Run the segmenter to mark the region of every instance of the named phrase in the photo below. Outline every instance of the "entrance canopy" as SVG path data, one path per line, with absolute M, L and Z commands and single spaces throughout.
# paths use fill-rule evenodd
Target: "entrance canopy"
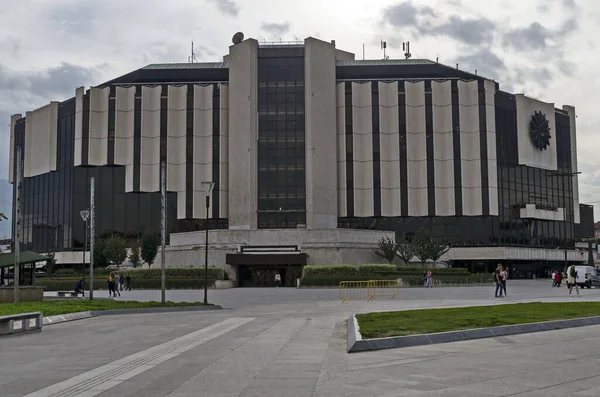
M 226 264 L 231 265 L 306 265 L 307 261 L 307 254 L 301 252 L 297 246 L 245 246 L 241 248 L 241 252 L 236 254 L 226 254 Z
M 32 252 L 28 251 L 24 251 L 19 254 L 19 265 L 29 264 L 37 262 L 46 261 L 49 259 L 47 256 Z M 15 253 L 4 253 L 0 255 L 0 268 L 13 267 L 15 263 Z

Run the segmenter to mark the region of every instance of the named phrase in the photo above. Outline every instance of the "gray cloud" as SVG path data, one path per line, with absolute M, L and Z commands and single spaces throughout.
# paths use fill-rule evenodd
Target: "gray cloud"
M 237 16 L 237 15 L 239 11 L 239 6 L 232 0 L 208 0 L 216 4 L 217 7 L 223 14 L 231 16 Z
M 497 79 L 502 76 L 505 81 L 504 74 L 507 68 L 503 60 L 497 55 L 487 48 L 484 48 L 472 53 L 459 56 L 454 61 L 459 64 L 459 69 L 473 73 L 476 69 L 478 75 L 491 79 Z
M 486 18 L 474 18 L 464 19 L 457 15 L 446 16 L 439 14 L 431 7 L 420 7 L 416 6 L 410 1 L 406 1 L 387 7 L 384 11 L 383 21 L 395 28 L 411 28 L 423 36 L 447 36 L 463 43 L 473 45 L 486 44 L 491 42 L 496 25 L 490 20 Z
M 287 22 L 279 23 L 262 23 L 261 26 L 261 30 L 276 36 L 280 36 L 285 34 L 289 32 L 290 30 L 290 23 L 286 21 Z
M 387 7 L 384 11 L 384 20 L 392 26 L 397 28 L 410 27 L 417 27 L 419 21 L 422 17 L 429 16 L 433 17 L 435 14 L 434 10 L 430 7 L 417 7 L 413 5 L 411 1 L 407 1 Z
M 562 0 L 562 3 L 564 7 L 569 8 L 576 8 L 577 6 L 575 0 Z
M 493 34 L 496 27 L 495 23 L 486 18 L 472 19 L 463 19 L 459 16 L 454 15 L 449 17 L 449 21 L 438 26 L 421 30 L 422 34 L 444 35 L 466 44 L 476 45 L 490 43 L 493 39 Z
M 514 29 L 506 33 L 503 38 L 503 43 L 504 47 L 510 47 L 515 50 L 520 51 L 544 50 L 552 46 L 556 41 L 560 41 L 563 37 L 577 30 L 579 24 L 575 18 L 570 18 L 557 30 L 548 29 L 538 22 L 533 22 L 527 27 Z

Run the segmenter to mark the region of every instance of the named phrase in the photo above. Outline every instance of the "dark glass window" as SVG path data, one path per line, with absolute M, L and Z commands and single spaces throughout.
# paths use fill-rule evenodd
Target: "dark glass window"
M 289 57 L 259 57 L 258 62 L 259 85 L 258 90 L 259 126 L 258 157 L 258 228 L 292 228 L 306 224 L 305 158 L 304 59 L 300 54 L 289 54 Z

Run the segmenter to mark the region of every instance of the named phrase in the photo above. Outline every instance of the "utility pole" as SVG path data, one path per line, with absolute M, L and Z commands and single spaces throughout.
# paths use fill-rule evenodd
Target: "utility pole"
M 90 280 L 89 295 L 89 299 L 93 301 L 93 293 L 94 289 L 93 285 L 94 281 L 94 258 L 95 234 L 95 178 L 91 176 L 90 183 L 90 245 L 90 267 L 89 274 Z
M 19 299 L 19 292 L 20 276 L 19 272 L 20 268 L 20 251 L 21 229 L 21 184 L 22 164 L 21 147 L 17 147 L 17 157 L 16 180 L 16 196 L 15 219 L 15 237 L 14 241 L 15 257 L 13 276 L 14 298 L 14 303 L 18 303 Z
M 160 186 L 161 192 L 161 303 L 165 305 L 166 299 L 166 269 L 165 256 L 166 234 L 166 191 L 165 162 L 161 162 L 161 188 Z

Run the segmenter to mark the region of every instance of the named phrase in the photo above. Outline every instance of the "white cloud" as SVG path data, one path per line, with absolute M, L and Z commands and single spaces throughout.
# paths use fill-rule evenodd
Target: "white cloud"
M 0 15 L 0 103 L 0 139 L 0 178 L 8 171 L 8 114 L 34 109 L 52 100 L 60 100 L 73 95 L 76 86 L 97 84 L 151 63 L 160 62 L 185 62 L 189 54 L 190 41 L 194 38 L 198 60 L 216 61 L 227 52 L 233 33 L 243 31 L 246 37 L 291 40 L 312 36 L 336 41 L 338 47 L 360 55 L 365 42 L 367 58 L 380 58 L 379 40 L 388 40 L 388 56 L 402 57 L 400 42 L 410 40 L 413 58 L 440 58 L 440 62 L 455 65 L 495 78 L 502 88 L 526 93 L 557 105 L 570 104 L 576 106 L 578 114 L 578 145 L 580 161 L 586 165 L 580 189 L 582 201 L 600 201 L 600 162 L 597 155 L 600 145 L 594 134 L 600 129 L 600 112 L 596 111 L 595 97 L 600 88 L 596 67 L 600 57 L 592 38 L 600 36 L 600 5 L 594 0 L 542 0 L 538 1 L 506 0 L 415 0 L 411 2 L 387 0 L 334 0 L 327 2 L 308 0 L 300 2 L 288 0 L 126 0 L 83 1 L 79 0 L 5 0 Z M 269 27 L 279 29 L 276 33 L 266 33 Z

